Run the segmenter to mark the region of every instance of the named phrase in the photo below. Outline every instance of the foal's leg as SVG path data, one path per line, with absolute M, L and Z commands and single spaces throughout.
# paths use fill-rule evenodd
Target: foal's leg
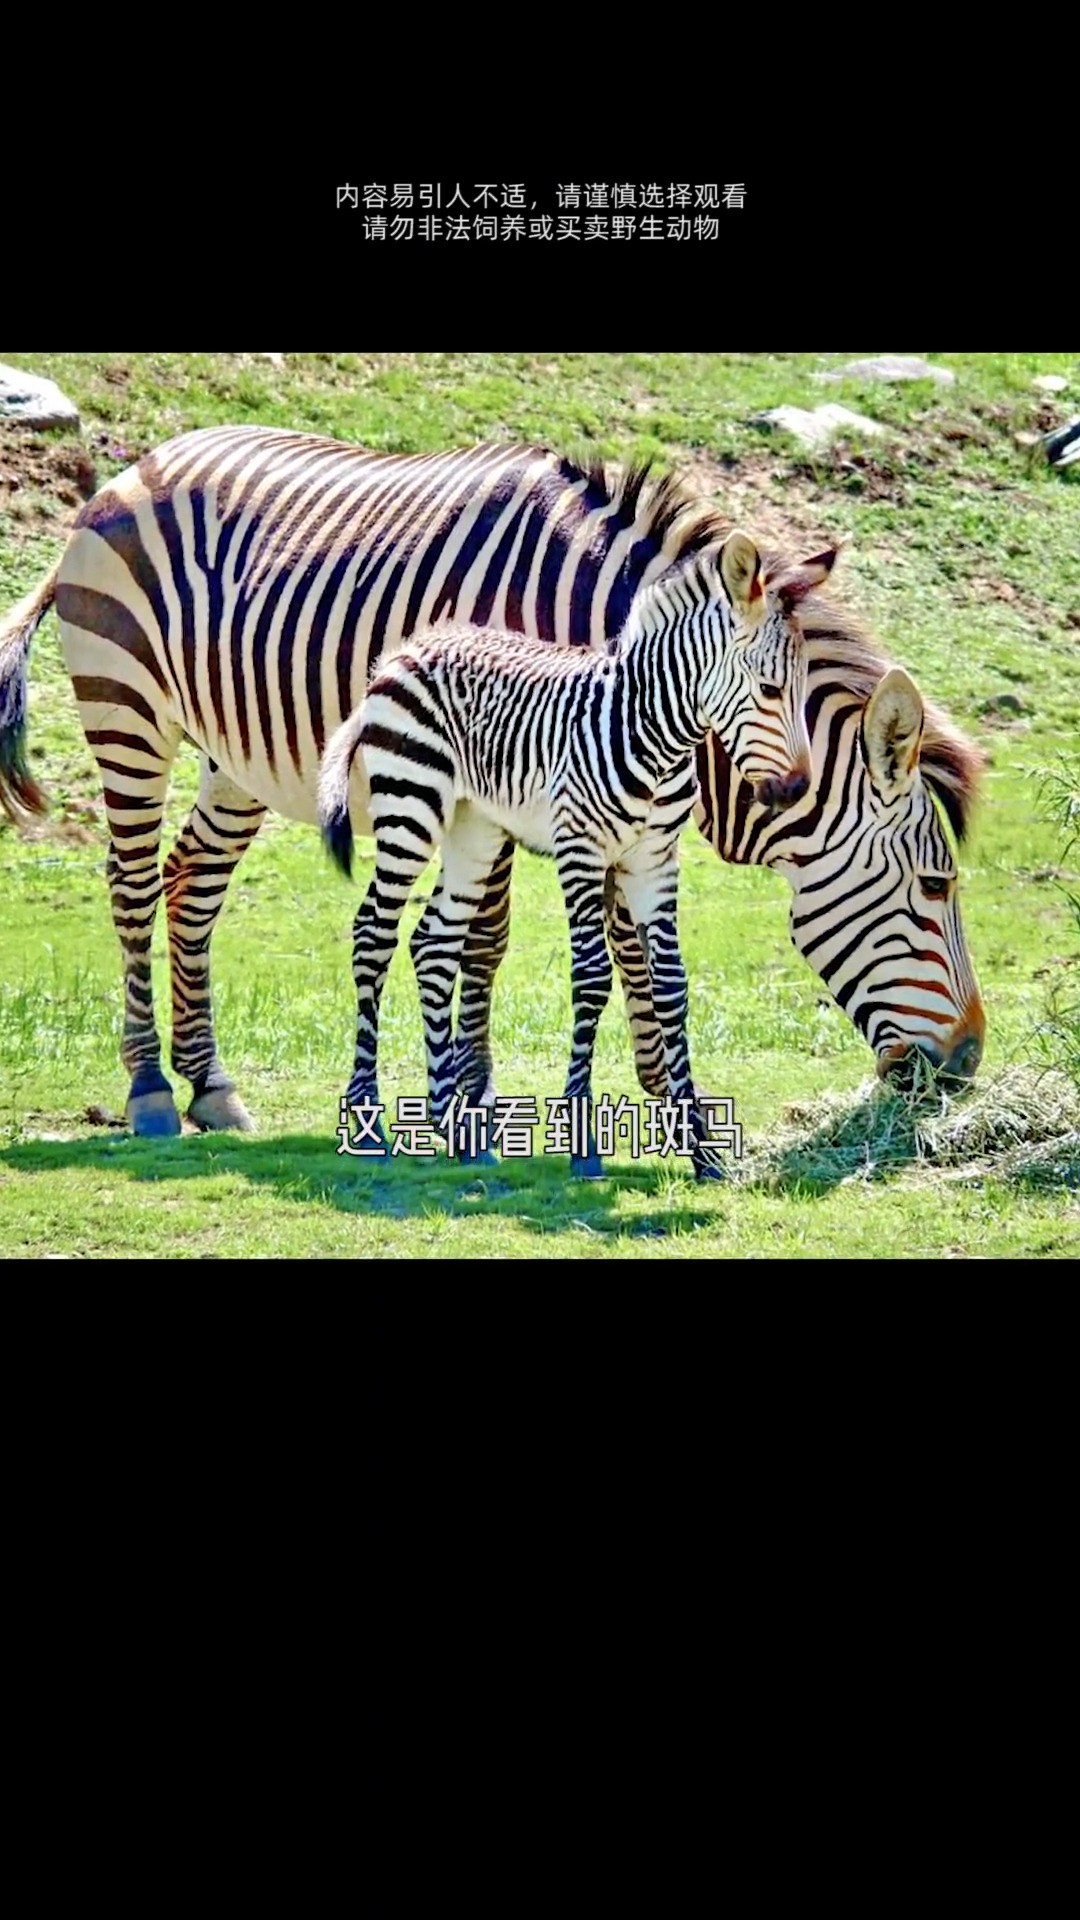
M 505 839 L 502 830 L 468 804 L 458 804 L 443 845 L 440 881 L 410 941 L 423 1014 L 429 1078 L 430 1113 L 435 1125 L 442 1130 L 455 1089 L 456 1079 L 452 1024 L 452 996 L 468 931 L 484 899 L 488 880 Z M 483 1093 L 483 1080 L 476 1091 Z
M 619 886 L 616 869 L 609 869 L 605 882 L 605 920 L 609 948 L 621 981 L 633 1048 L 637 1077 L 645 1092 L 655 1098 L 663 1098 L 667 1089 L 667 1074 L 662 1031 L 655 1017 L 647 956 Z
M 678 942 L 677 925 L 678 839 L 670 834 L 647 834 L 619 865 L 618 880 L 646 962 L 651 1010 L 662 1040 L 666 1097 L 677 1106 L 686 1103 L 693 1140 L 692 1159 L 698 1179 L 724 1177 L 717 1150 L 707 1144 L 707 1126 L 692 1079 L 687 1028 L 688 984 Z
M 655 1015 L 646 954 L 621 891 L 617 871 L 610 869 L 605 894 L 605 915 L 609 947 L 621 981 L 639 1083 L 651 1098 L 664 1098 L 667 1090 L 667 1074 L 662 1031 Z M 695 1095 L 698 1104 L 709 1104 L 711 1097 L 695 1083 Z
M 353 971 L 357 994 L 357 1034 L 354 1069 L 346 1094 L 347 1105 L 378 1106 L 377 1063 L 379 1006 L 386 977 L 397 944 L 400 920 L 415 881 L 437 849 L 438 833 L 427 833 L 414 821 L 404 832 L 400 823 L 387 827 L 376 824 L 376 868 L 364 899 L 356 915 L 353 930 Z M 375 1130 L 386 1148 L 385 1132 L 379 1125 Z
M 510 915 L 510 885 L 514 847 L 513 840 L 504 840 L 483 892 L 483 896 L 468 929 L 462 956 L 454 1068 L 457 1088 L 470 1105 L 492 1104 L 495 1098 L 490 1033 L 491 1000 L 495 975 L 508 946 Z
M 164 866 L 173 1010 L 171 1059 L 174 1069 L 192 1082 L 193 1097 L 188 1116 L 205 1129 L 254 1130 L 254 1122 L 218 1058 L 213 1027 L 210 980 L 210 942 L 232 873 L 260 827 L 267 811 L 203 755 L 198 797 Z
M 571 951 L 571 986 L 574 1023 L 570 1063 L 565 1090 L 566 1101 L 584 1099 L 587 1122 L 587 1143 L 584 1155 L 571 1155 L 571 1171 L 576 1177 L 599 1178 L 604 1173 L 593 1133 L 591 1076 L 597 1024 L 610 996 L 613 975 L 604 932 L 604 867 L 598 851 L 588 845 L 572 826 L 556 835 L 555 856 L 569 922 Z

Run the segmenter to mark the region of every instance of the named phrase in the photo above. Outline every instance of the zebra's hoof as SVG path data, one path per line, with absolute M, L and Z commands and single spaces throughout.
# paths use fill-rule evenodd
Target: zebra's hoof
M 489 1149 L 481 1149 L 474 1154 L 466 1151 L 461 1152 L 454 1156 L 461 1166 L 496 1166 L 500 1163 L 495 1153 Z
M 695 1177 L 698 1182 L 711 1181 L 722 1182 L 728 1177 L 721 1165 L 715 1164 L 703 1164 L 695 1167 Z
M 478 1083 L 474 1073 L 463 1071 L 455 1080 L 457 1097 L 466 1108 L 493 1108 L 497 1097 L 492 1075 L 489 1073 L 483 1082 Z
M 170 1091 L 155 1091 L 129 1098 L 125 1110 L 125 1117 L 133 1135 L 140 1137 L 171 1137 L 181 1134 L 181 1120 Z
M 235 1091 L 218 1089 L 206 1092 L 194 1099 L 188 1109 L 188 1116 L 202 1131 L 211 1131 L 232 1129 L 248 1132 L 257 1132 L 256 1123 Z
M 571 1171 L 572 1177 L 579 1179 L 599 1180 L 605 1177 L 603 1164 L 598 1154 L 594 1153 L 586 1156 L 571 1156 Z

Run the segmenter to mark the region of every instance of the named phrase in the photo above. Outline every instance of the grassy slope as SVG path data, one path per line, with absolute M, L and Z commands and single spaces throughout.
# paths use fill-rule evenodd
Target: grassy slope
M 1014 435 L 1039 429 L 1047 404 L 1029 385 L 1034 371 L 1078 377 L 1076 360 L 1063 355 L 932 356 L 957 374 L 956 387 L 819 387 L 817 355 L 292 356 L 278 369 L 264 356 L 3 356 L 57 378 L 78 403 L 100 482 L 145 447 L 187 426 L 247 418 L 313 428 L 395 451 L 506 433 L 621 458 L 647 451 L 691 472 L 750 527 L 853 536 L 840 589 L 922 684 L 992 749 L 986 804 L 964 857 L 964 917 L 990 1016 L 986 1072 L 1022 1055 L 1046 988 L 1075 947 L 1054 881 L 1057 835 L 1034 817 L 1028 769 L 1045 765 L 1080 732 L 1080 514 L 1075 482 L 1031 465 Z M 259 1140 L 191 1137 L 163 1146 L 111 1138 L 80 1118 L 90 1102 L 121 1112 L 126 1088 L 117 1057 L 120 969 L 103 880 L 105 842 L 95 772 L 80 734 L 51 619 L 39 633 L 32 664 L 32 749 L 55 804 L 50 830 L 35 841 L 0 832 L 5 905 L 0 990 L 0 1122 L 10 1143 L 0 1173 L 0 1242 L 7 1250 L 187 1253 L 426 1251 L 455 1245 L 476 1254 L 699 1253 L 1062 1252 L 1077 1244 L 1076 1198 L 1012 1182 L 948 1183 L 920 1171 L 818 1191 L 701 1190 L 654 1160 L 624 1165 L 603 1190 L 571 1187 L 560 1159 L 504 1163 L 479 1184 L 453 1166 L 368 1169 L 333 1153 L 337 1098 L 352 1050 L 348 931 L 357 896 L 331 876 L 310 831 L 273 822 L 242 866 L 214 941 L 221 1050 L 265 1129 Z M 684 938 L 692 989 L 691 1036 L 698 1080 L 732 1096 L 748 1134 L 766 1140 L 786 1102 L 861 1084 L 871 1056 L 786 940 L 787 889 L 771 874 L 722 869 L 692 833 L 685 839 Z M 495 1035 L 502 1091 L 543 1097 L 560 1091 L 569 1025 L 567 943 L 553 870 L 523 857 L 515 883 L 515 937 L 497 989 Z M 887 440 L 844 444 L 816 461 L 747 423 L 758 407 L 838 398 L 888 424 Z M 18 497 L 0 525 L 0 609 L 33 584 L 60 549 L 63 513 L 47 493 Z M 419 1021 L 406 957 L 398 955 L 386 1000 L 384 1098 L 423 1090 Z M 600 1028 L 597 1088 L 636 1097 L 622 1012 L 614 1000 Z M 193 758 L 176 779 L 172 822 L 178 825 L 193 789 Z M 160 938 L 159 1005 L 169 990 Z

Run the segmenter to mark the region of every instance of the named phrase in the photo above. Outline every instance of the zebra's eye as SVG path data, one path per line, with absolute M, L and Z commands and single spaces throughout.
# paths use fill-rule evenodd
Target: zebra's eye
M 779 700 L 781 697 L 781 688 L 773 683 L 762 682 L 760 688 L 761 694 L 766 698 Z
M 938 899 L 945 898 L 948 894 L 951 883 L 950 876 L 928 874 L 920 876 L 920 883 L 923 891 L 930 899 Z

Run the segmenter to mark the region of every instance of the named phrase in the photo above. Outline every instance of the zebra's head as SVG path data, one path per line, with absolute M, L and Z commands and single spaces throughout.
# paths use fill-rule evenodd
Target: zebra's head
M 736 766 L 752 784 L 759 804 L 785 809 L 806 795 L 812 779 L 811 749 L 806 720 L 806 658 L 798 617 L 799 601 L 828 577 L 836 558 L 836 548 L 768 577 L 755 541 L 738 528 L 727 537 L 719 556 L 719 576 L 733 624 L 714 664 L 703 674 L 699 696 L 701 719 L 716 733 Z M 717 604 L 712 612 L 723 617 Z
M 957 863 L 919 760 L 925 715 L 921 694 L 906 672 L 894 666 L 882 676 L 861 711 L 848 709 L 846 724 L 859 727 L 851 755 L 852 773 L 841 808 L 830 814 L 825 846 L 815 852 L 812 837 L 799 842 L 797 825 L 768 859 L 786 873 L 795 890 L 790 923 L 793 943 L 815 969 L 876 1052 L 879 1076 L 904 1081 L 921 1055 L 946 1077 L 967 1080 L 975 1074 L 983 1051 L 985 1015 L 963 935 L 957 893 Z M 819 787 L 828 780 L 823 758 L 829 752 L 834 770 L 846 759 L 840 743 L 846 715 L 839 705 L 832 723 L 815 728 L 815 773 Z M 953 816 L 962 831 L 963 813 Z

